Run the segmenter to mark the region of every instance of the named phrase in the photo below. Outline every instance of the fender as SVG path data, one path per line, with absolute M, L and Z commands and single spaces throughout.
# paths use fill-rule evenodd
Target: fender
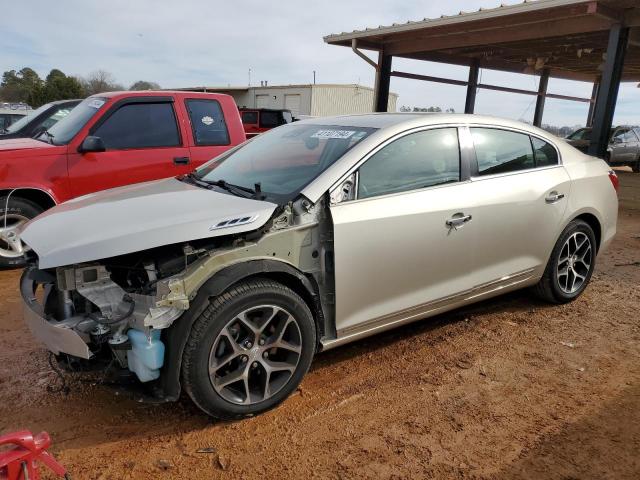
M 310 306 L 318 320 L 316 324 L 322 327 L 323 321 L 317 285 L 302 272 L 280 260 L 264 260 L 251 260 L 229 266 L 216 273 L 200 287 L 188 310 L 167 329 L 162 331 L 162 339 L 165 345 L 165 359 L 160 378 L 162 392 L 161 399 L 166 402 L 177 401 L 180 395 L 181 389 L 180 376 L 183 353 L 192 327 L 195 321 L 208 305 L 210 298 L 220 295 L 234 284 L 246 278 L 262 274 L 285 274 L 298 280 L 315 304 Z

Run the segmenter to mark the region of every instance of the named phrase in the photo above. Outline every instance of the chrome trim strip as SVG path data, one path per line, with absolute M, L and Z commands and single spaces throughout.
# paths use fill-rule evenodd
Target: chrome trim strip
M 381 332 L 404 324 L 413 322 L 472 301 L 476 301 L 481 297 L 521 284 L 532 278 L 536 268 L 531 268 L 477 286 L 459 293 L 445 297 L 365 322 L 359 325 L 346 328 L 337 331 L 337 337 L 333 339 L 321 340 L 322 349 L 325 350 Z

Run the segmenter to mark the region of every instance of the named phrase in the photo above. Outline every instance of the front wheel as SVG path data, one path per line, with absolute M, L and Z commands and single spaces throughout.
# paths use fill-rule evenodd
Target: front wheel
M 9 196 L 0 198 L 0 269 L 23 267 L 25 263 L 24 256 L 24 247 L 17 235 L 17 229 L 31 219 L 43 212 L 43 209 L 36 204 L 28 200 L 22 198 Z
M 588 224 L 581 220 L 574 220 L 564 229 L 553 250 L 542 278 L 534 288 L 535 292 L 542 298 L 552 303 L 566 303 L 575 299 L 583 292 L 590 280 L 595 266 L 596 252 L 596 244 L 594 232 Z
M 183 355 L 182 374 L 185 389 L 196 405 L 206 413 L 219 419 L 234 419 L 254 415 L 274 407 L 284 400 L 298 385 L 310 366 L 315 352 L 316 340 L 315 324 L 310 310 L 302 298 L 286 286 L 267 279 L 255 279 L 238 284 L 219 296 L 212 298 L 208 306 L 194 323 Z

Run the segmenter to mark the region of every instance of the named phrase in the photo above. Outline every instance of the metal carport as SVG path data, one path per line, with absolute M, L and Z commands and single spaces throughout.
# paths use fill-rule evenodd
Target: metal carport
M 331 35 L 323 39 L 329 44 L 350 47 L 376 69 L 374 111 L 386 111 L 391 76 L 466 86 L 465 113 L 474 113 L 476 90 L 480 88 L 537 96 L 534 125 L 541 126 L 546 97 L 591 103 L 587 123 L 593 127 L 590 153 L 603 157 L 606 152 L 620 81 L 640 82 L 640 0 L 540 0 L 449 16 Z M 398 57 L 468 66 L 470 76 L 464 81 L 392 70 L 392 59 Z M 520 73 L 532 73 L 540 75 L 538 91 L 531 91 L 478 83 L 480 68 Z M 592 82 L 594 86 L 591 99 L 554 94 L 547 91 L 549 77 Z M 365 55 L 360 49 L 378 51 L 377 63 Z

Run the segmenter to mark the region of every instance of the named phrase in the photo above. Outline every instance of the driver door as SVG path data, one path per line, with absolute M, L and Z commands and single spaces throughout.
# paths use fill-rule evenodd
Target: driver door
M 334 229 L 336 324 L 338 336 L 420 315 L 454 301 L 456 294 L 472 288 L 476 280 L 471 267 L 475 246 L 476 230 L 471 217 L 467 218 L 465 207 L 470 204 L 468 174 L 462 174 L 461 161 L 457 127 L 425 129 L 406 134 L 389 142 L 371 155 L 358 169 L 357 198 L 341 202 L 331 206 Z M 453 222 L 456 228 L 446 223 Z

